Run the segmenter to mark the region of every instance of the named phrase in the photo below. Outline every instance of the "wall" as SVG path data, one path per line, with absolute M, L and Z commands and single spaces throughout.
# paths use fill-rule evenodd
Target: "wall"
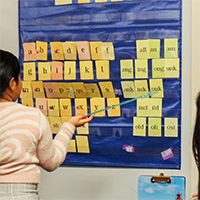
M 197 95 L 200 90 L 200 82 L 199 78 L 200 72 L 200 59 L 199 55 L 200 49 L 200 42 L 199 38 L 200 32 L 200 25 L 199 27 L 200 21 L 200 17 L 199 13 L 200 5 L 200 1 L 198 0 L 192 0 L 192 35 L 191 39 L 192 45 L 192 57 L 191 55 L 192 61 L 192 84 L 191 97 L 192 97 L 191 101 L 191 105 L 192 117 L 191 115 L 192 123 L 192 132 L 194 126 L 196 114 L 196 108 L 195 104 L 196 98 Z M 196 193 L 198 189 L 197 184 L 198 186 L 198 179 L 197 181 L 198 175 L 197 168 L 192 155 L 191 160 L 191 181 L 191 190 L 192 194 Z
M 191 67 L 191 27 L 191 0 L 183 0 L 183 42 L 182 67 L 183 71 L 182 76 L 182 86 L 183 90 L 182 95 L 182 109 L 183 113 L 182 120 L 182 165 L 181 170 L 170 170 L 148 169 L 117 168 L 82 167 L 61 167 L 54 172 L 48 173 L 42 170 L 42 174 L 41 183 L 39 189 L 40 195 L 42 199 L 55 200 L 67 200 L 65 199 L 76 200 L 110 200 L 137 199 L 137 191 L 138 189 L 137 182 L 139 175 L 158 175 L 162 172 L 166 175 L 170 175 L 185 176 L 187 189 L 186 194 L 186 199 L 189 199 L 191 195 L 191 190 L 190 186 L 191 182 L 191 165 L 190 167 L 191 159 L 191 135 L 192 125 L 191 118 Z M 16 55 L 18 55 L 18 5 L 16 0 L 0 0 L 0 48 L 11 51 Z

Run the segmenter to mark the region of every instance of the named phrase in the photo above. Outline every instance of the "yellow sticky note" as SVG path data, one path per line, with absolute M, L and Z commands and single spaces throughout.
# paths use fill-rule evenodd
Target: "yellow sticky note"
M 71 103 L 71 99 L 59 99 L 59 103 L 61 116 L 72 116 L 72 110 Z
M 179 58 L 174 58 L 176 59 L 165 59 L 165 77 L 168 78 L 179 78 Z
M 58 98 L 71 98 L 69 96 L 69 92 L 67 88 L 67 84 L 66 86 L 67 83 L 59 82 L 53 84 L 55 85 L 58 96 Z
M 167 137 L 178 137 L 178 118 L 164 118 L 164 125 L 165 129 L 164 136 Z
M 77 127 L 77 134 L 89 134 L 89 128 L 88 123 L 85 124 L 79 127 Z
M 62 42 L 64 54 L 66 60 L 77 60 L 77 55 L 76 42 L 73 42 L 67 41 L 63 43 Z
M 137 59 L 148 59 L 149 57 L 149 40 L 136 40 L 137 55 Z
M 160 117 L 162 117 L 162 99 L 160 98 L 150 98 L 149 101 L 149 116 Z
M 111 97 L 115 98 L 115 95 L 112 82 L 108 81 L 110 82 L 99 82 L 99 85 L 101 89 L 103 97 L 106 98 L 113 98 Z
M 133 60 L 131 59 L 127 60 L 120 60 L 120 67 L 121 75 L 121 79 L 133 79 Z
M 110 109 L 107 110 L 108 116 L 111 117 L 121 116 L 121 113 L 120 106 L 115 106 L 117 107 L 114 107 Z M 114 106 L 112 105 L 120 104 L 120 102 L 119 98 L 107 98 L 107 107 Z
M 34 98 L 45 98 L 45 95 L 43 86 L 43 82 L 41 81 L 35 81 L 31 82 L 33 94 L 34 96 Z
M 156 137 L 160 137 L 162 136 L 161 125 L 161 118 L 148 118 L 148 136 Z
M 147 80 L 136 80 L 134 81 L 135 85 L 135 89 L 137 97 L 141 96 L 142 95 L 147 93 L 148 92 L 149 92 Z
M 50 62 L 38 62 L 38 79 L 41 80 L 51 80 L 51 66 Z
M 32 80 L 36 80 L 36 69 L 35 62 L 32 62 L 28 63 L 23 63 L 23 77 L 24 75 L 23 79 L 26 80 L 30 80 L 28 81 Z
M 41 110 L 41 111 L 46 117 L 48 115 L 47 108 L 47 99 L 45 98 L 36 98 L 35 101 L 35 107 Z
M 62 124 L 61 123 L 61 118 L 59 117 L 54 117 L 50 116 L 49 119 L 51 129 L 52 133 L 56 134 L 57 133 L 58 133 Z
M 44 86 L 47 98 L 58 98 L 58 93 L 56 88 L 55 83 L 51 82 L 44 82 L 43 85 Z
M 178 58 L 178 39 L 176 38 L 172 38 L 170 39 L 164 39 L 164 57 L 167 58 Z
M 60 112 L 59 111 L 59 103 L 58 99 L 47 99 L 48 107 L 48 115 L 51 116 L 59 116 Z
M 33 98 L 32 91 L 31 82 L 29 81 L 22 81 L 22 87 L 20 95 L 20 98 L 30 98 L 28 99 Z
M 150 91 L 155 92 L 157 92 L 153 94 L 152 97 L 158 97 L 163 98 L 164 96 L 163 80 L 164 79 L 149 79 L 150 87 Z
M 101 43 L 103 42 L 90 42 L 90 47 L 92 60 L 101 60 L 102 58 L 102 54 Z
M 90 0 L 78 0 L 78 2 L 79 4 L 84 3 L 90 3 Z
M 158 39 L 151 39 L 147 40 L 149 41 L 149 58 L 160 58 L 160 40 Z
M 146 118 L 144 117 L 133 117 L 133 136 L 141 136 L 145 137 L 146 135 Z
M 73 153 L 77 152 L 76 151 L 76 144 L 75 140 L 70 140 L 69 149 L 68 147 L 68 152 Z
M 124 98 L 134 98 L 136 97 L 135 86 L 133 81 L 121 81 L 121 84 Z
M 105 60 L 97 60 L 99 61 L 95 61 L 96 69 L 96 78 L 99 79 L 110 79 L 110 70 L 109 61 Z
M 36 44 L 36 48 L 37 60 L 47 60 L 48 50 L 48 43 L 46 42 L 37 41 Z
M 135 62 L 135 78 L 140 79 L 148 78 L 148 60 L 146 59 L 136 59 Z
M 76 141 L 77 145 L 78 153 L 90 153 L 89 144 L 88 137 L 86 136 L 80 136 L 76 135 Z
M 35 43 L 23 43 L 24 57 L 24 61 L 35 61 L 36 59 L 36 58 Z
M 165 59 L 152 59 L 152 77 L 155 78 L 165 78 Z
M 84 83 L 80 82 L 74 82 L 71 84 L 76 98 L 86 98 L 87 96 L 86 90 L 84 86 Z
M 85 80 L 89 80 L 94 79 L 93 72 L 93 65 L 92 61 L 80 61 L 79 65 L 80 67 L 80 79 Z
M 146 98 L 142 99 L 138 99 L 137 102 L 137 116 L 145 116 L 145 117 L 149 116 L 149 98 Z
M 91 59 L 90 50 L 90 45 L 88 41 L 78 41 L 80 42 L 76 42 L 77 49 L 78 53 L 79 60 L 89 60 Z
M 100 110 L 105 108 L 105 99 L 103 98 L 91 98 L 90 101 L 90 113 L 92 113 Z M 96 117 L 101 117 L 105 116 L 105 111 L 101 111 L 103 112 L 96 113 L 95 116 Z
M 94 97 L 101 97 L 101 95 L 98 87 L 97 84 L 84 84 L 87 94 L 87 97 L 91 98 Z
M 95 0 L 95 3 L 98 3 L 107 2 L 107 0 Z
M 60 42 L 50 42 L 51 53 L 52 59 L 53 60 L 64 60 L 64 56 L 62 43 Z
M 85 98 L 75 98 L 75 114 L 77 115 L 82 113 L 85 114 L 83 113 L 88 113 L 87 108 L 87 99 Z
M 102 52 L 102 56 L 103 60 L 115 60 L 115 55 L 113 43 L 109 42 L 102 42 L 101 44 Z
M 64 79 L 67 80 L 76 80 L 76 62 L 74 61 L 65 61 L 64 64 Z
M 61 5 L 72 4 L 72 0 L 55 0 L 55 5 Z
M 63 80 L 63 63 L 61 62 L 60 62 L 55 61 L 51 62 L 51 67 L 52 75 L 51 73 L 52 79 L 53 80 Z
M 21 101 L 22 105 L 30 107 L 34 107 L 33 100 L 32 98 L 22 98 Z

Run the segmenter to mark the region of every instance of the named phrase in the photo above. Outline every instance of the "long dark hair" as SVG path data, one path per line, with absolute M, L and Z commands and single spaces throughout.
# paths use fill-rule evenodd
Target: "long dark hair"
M 15 56 L 9 52 L 2 50 L 0 50 L 0 98 L 2 95 L 2 93 L 9 85 L 10 80 L 14 77 L 14 80 L 18 82 L 18 78 L 20 73 L 20 65 L 18 60 L 16 56 Z
M 200 151 L 200 93 L 199 91 L 196 101 L 196 107 L 197 111 L 196 112 L 196 118 L 194 130 L 193 139 L 193 152 L 196 163 L 198 168 L 199 176 L 198 193 L 200 196 L 200 167 L 199 163 Z

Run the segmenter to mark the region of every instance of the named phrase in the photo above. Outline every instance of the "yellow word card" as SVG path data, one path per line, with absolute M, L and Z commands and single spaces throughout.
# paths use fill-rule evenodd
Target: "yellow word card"
M 145 137 L 146 135 L 146 118 L 144 117 L 133 117 L 133 136 L 141 136 Z
M 96 69 L 96 78 L 99 79 L 110 79 L 110 70 L 109 61 L 106 60 L 98 61 L 99 60 L 95 61 Z
M 110 109 L 107 110 L 108 116 L 110 117 L 114 117 L 121 116 L 120 106 L 115 106 L 117 107 L 114 107 Z M 120 104 L 120 102 L 119 98 L 107 98 L 107 107 L 110 107 L 117 104 Z
M 133 79 L 133 60 L 131 59 L 127 60 L 120 60 L 120 67 L 121 75 L 121 79 Z
M 136 80 L 134 81 L 135 85 L 135 89 L 137 97 L 138 97 L 149 92 L 148 87 L 148 85 L 147 80 Z
M 73 42 L 67 41 L 63 43 L 62 42 L 64 54 L 66 60 L 77 60 L 77 55 L 76 42 Z
M 37 41 L 36 44 L 36 48 L 37 60 L 47 60 L 48 50 L 48 43 L 46 42 Z
M 23 79 L 24 81 L 29 80 L 29 81 L 34 80 L 36 80 L 36 67 L 35 62 L 32 62 L 28 63 L 23 63 Z
M 161 137 L 161 118 L 148 118 L 148 136 L 159 137 Z
M 51 53 L 52 59 L 53 60 L 64 60 L 64 56 L 62 43 L 60 42 L 50 42 Z
M 89 144 L 88 137 L 86 136 L 81 136 L 77 135 L 75 136 L 77 145 L 78 153 L 90 153 Z
M 121 81 L 121 84 L 124 98 L 136 98 L 135 86 L 133 81 Z
M 164 57 L 167 58 L 178 58 L 178 39 L 176 38 L 170 38 L 168 39 L 164 39 Z
M 48 115 L 51 116 L 59 116 L 60 115 L 59 110 L 59 103 L 58 99 L 47 99 L 48 109 Z
M 91 98 L 90 101 L 90 113 L 92 113 L 105 108 L 105 99 L 103 98 Z M 101 112 L 95 114 L 95 117 L 104 117 L 105 115 L 105 110 Z
M 60 112 L 61 116 L 72 116 L 72 110 L 71 103 L 71 99 L 59 99 Z
M 147 59 L 135 59 L 135 78 L 140 79 L 138 78 L 143 79 L 145 78 L 146 80 L 148 77 L 148 63 Z
M 75 80 L 76 78 L 76 62 L 74 61 L 65 61 L 64 64 L 64 79 L 67 80 Z
M 41 80 L 51 80 L 51 63 L 49 62 L 38 62 L 38 79 Z
M 111 97 L 115 98 L 115 92 L 114 91 L 112 82 L 108 81 L 110 82 L 99 82 L 99 85 L 101 89 L 103 97 L 106 98 L 113 98 Z
M 102 60 L 102 51 L 101 46 L 102 42 L 90 42 L 90 46 L 91 52 L 92 60 Z
M 43 86 L 43 82 L 41 81 L 34 81 L 32 82 L 31 82 L 33 94 L 34 98 L 45 98 L 45 95 Z
M 20 98 L 33 98 L 32 92 L 32 88 L 31 83 L 30 81 L 22 81 L 22 87 L 20 95 Z
M 164 96 L 163 80 L 164 79 L 149 79 L 150 89 L 150 91 L 155 92 L 157 92 L 153 94 L 152 97 L 156 97 L 163 98 Z
M 75 98 L 75 111 L 76 115 L 83 113 L 84 115 L 84 113 L 88 113 L 87 108 L 87 99 L 85 98 Z
M 165 129 L 164 136 L 167 137 L 178 137 L 178 118 L 165 118 L 164 121 L 164 125 Z
M 79 65 L 80 67 L 80 77 L 83 81 L 84 80 L 94 79 L 93 72 L 93 65 L 92 61 L 80 61 Z

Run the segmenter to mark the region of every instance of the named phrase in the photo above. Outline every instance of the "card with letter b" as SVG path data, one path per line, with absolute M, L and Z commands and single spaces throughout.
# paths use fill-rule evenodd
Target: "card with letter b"
M 145 176 L 140 176 L 138 179 L 138 200 L 185 200 L 185 177 L 175 176 L 168 177 L 164 177 L 158 176 L 154 179 L 155 178 L 151 176 L 147 176 L 143 175 Z

